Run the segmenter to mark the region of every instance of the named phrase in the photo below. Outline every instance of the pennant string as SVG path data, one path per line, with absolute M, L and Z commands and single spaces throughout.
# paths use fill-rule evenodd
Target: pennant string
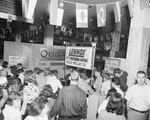
M 106 5 L 113 4 L 117 2 L 122 2 L 126 0 L 121 0 L 119 1 L 112 2 L 108 3 L 98 4 L 86 4 L 88 5 L 91 7 L 93 6 L 100 5 Z M 65 0 L 59 0 L 66 3 L 75 4 L 84 4 L 86 3 L 80 3 L 72 2 Z

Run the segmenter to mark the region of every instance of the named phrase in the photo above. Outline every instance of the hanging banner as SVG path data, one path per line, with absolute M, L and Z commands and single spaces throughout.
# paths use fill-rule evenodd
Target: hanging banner
M 105 26 L 106 22 L 106 5 L 98 5 L 96 6 L 97 16 L 97 25 L 98 27 Z
M 88 28 L 88 5 L 84 4 L 76 4 L 76 24 L 77 28 Z
M 91 47 L 73 47 L 67 46 L 66 49 L 65 64 L 67 65 L 81 68 L 90 69 L 92 68 L 92 62 L 93 54 L 92 56 L 93 50 L 93 48 Z
M 49 23 L 52 25 L 54 25 L 61 26 L 62 24 L 64 12 L 64 8 L 63 10 L 64 5 L 62 1 L 58 0 L 51 0 L 50 9 L 50 16 Z

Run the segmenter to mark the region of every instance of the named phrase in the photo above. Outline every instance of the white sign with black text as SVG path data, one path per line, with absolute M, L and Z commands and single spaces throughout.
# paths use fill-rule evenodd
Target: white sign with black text
M 90 69 L 92 68 L 92 61 L 93 57 L 92 52 L 93 54 L 93 48 L 91 47 L 77 47 L 67 46 L 66 48 L 65 63 L 67 65 L 81 68 Z

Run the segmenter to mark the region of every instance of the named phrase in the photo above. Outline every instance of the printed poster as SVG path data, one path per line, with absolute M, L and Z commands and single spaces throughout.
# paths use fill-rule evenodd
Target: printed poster
M 25 56 L 9 56 L 9 66 L 16 65 L 19 63 L 20 63 L 24 66 L 22 67 L 28 68 L 29 64 L 29 58 Z
M 93 50 L 93 48 L 91 47 L 75 47 L 67 46 L 66 49 L 65 64 L 69 66 L 79 67 L 80 68 L 90 69 L 92 68 L 93 54 L 92 56 Z

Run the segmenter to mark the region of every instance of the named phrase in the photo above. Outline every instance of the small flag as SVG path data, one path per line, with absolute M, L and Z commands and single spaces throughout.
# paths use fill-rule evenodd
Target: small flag
M 127 0 L 128 4 L 129 11 L 130 15 L 130 17 L 133 17 L 133 11 L 134 1 L 132 0 Z
M 115 22 L 120 22 L 121 20 L 121 2 L 115 2 L 114 5 L 114 10 L 115 18 Z
M 62 24 L 63 17 L 64 11 L 63 6 L 64 8 L 64 3 L 59 0 L 51 0 L 50 9 L 50 17 L 49 21 L 50 19 L 49 23 L 52 25 L 54 25 L 61 26 Z
M 97 16 L 97 25 L 98 27 L 105 26 L 106 22 L 106 5 L 98 5 L 96 6 Z
M 77 28 L 87 28 L 88 26 L 88 5 L 84 4 L 76 4 L 76 24 Z
M 62 32 L 65 32 L 66 31 L 66 27 L 64 26 L 62 26 L 61 29 Z
M 140 0 L 140 6 L 141 10 L 142 10 L 146 8 L 150 8 L 150 0 Z
M 68 32 L 69 34 L 70 37 L 73 33 L 71 28 Z

